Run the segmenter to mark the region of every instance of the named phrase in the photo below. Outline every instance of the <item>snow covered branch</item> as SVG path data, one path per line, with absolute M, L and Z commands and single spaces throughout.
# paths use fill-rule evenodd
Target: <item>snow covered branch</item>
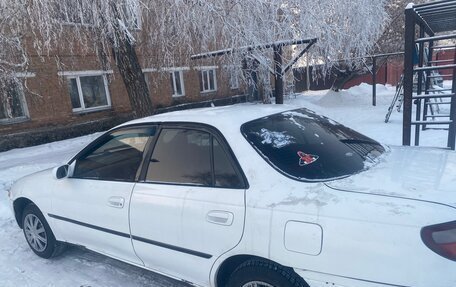
M 0 69 L 14 71 L 25 69 L 29 62 L 29 53 L 39 57 L 58 56 L 63 51 L 68 55 L 95 54 L 102 58 L 100 62 L 109 65 L 113 49 L 128 42 L 141 55 L 140 60 L 143 66 L 158 68 L 199 64 L 190 61 L 190 55 L 210 51 L 254 45 L 292 39 L 318 38 L 318 42 L 311 50 L 310 61 L 331 65 L 332 61 L 343 58 L 352 58 L 367 54 L 372 48 L 377 38 L 381 35 L 387 16 L 385 6 L 389 0 L 353 0 L 349 2 L 342 0 L 178 0 L 0 0 Z M 224 55 L 220 60 L 238 66 L 246 56 L 243 52 Z M 255 57 L 272 58 L 269 50 L 258 50 Z M 299 49 L 284 52 L 285 56 L 291 58 Z

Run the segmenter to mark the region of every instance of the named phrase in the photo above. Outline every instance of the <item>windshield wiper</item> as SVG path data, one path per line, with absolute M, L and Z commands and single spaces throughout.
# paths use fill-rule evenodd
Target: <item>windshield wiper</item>
M 382 146 L 381 144 L 377 142 L 372 140 L 354 139 L 341 139 L 340 142 L 348 144 L 366 144 Z

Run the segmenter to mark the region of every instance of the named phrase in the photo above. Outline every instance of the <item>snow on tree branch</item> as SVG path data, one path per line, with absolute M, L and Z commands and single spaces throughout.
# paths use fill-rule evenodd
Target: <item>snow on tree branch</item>
M 327 62 L 343 58 L 351 58 L 367 54 L 383 30 L 383 26 L 388 16 L 385 10 L 386 0 L 353 0 L 348 2 L 341 0 L 184 0 L 6 0 L 0 0 L 0 46 L 4 52 L 0 52 L 0 68 L 11 70 L 27 66 L 28 53 L 35 53 L 42 57 L 53 56 L 63 49 L 69 53 L 80 54 L 94 52 L 107 58 L 111 53 L 111 49 L 122 42 L 118 37 L 127 37 L 143 56 L 143 64 L 157 68 L 190 64 L 189 55 L 214 50 L 292 39 L 320 38 L 312 51 L 312 59 Z M 239 62 L 243 55 L 232 55 L 226 57 L 225 61 Z M 266 57 L 270 56 L 268 51 L 258 51 Z M 20 39 L 17 43 L 12 39 Z

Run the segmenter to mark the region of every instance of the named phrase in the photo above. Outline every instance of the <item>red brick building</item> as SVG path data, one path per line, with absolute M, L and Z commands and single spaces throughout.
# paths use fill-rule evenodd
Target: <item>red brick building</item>
M 62 139 L 107 129 L 131 118 L 131 108 L 123 81 L 114 63 L 110 64 L 108 69 L 104 68 L 96 54 L 89 53 L 79 56 L 64 50 L 56 49 L 52 55 L 39 56 L 33 48 L 29 52 L 30 64 L 26 72 L 16 73 L 17 81 L 12 80 L 2 92 L 6 95 L 6 100 L 0 102 L 0 151 Z M 207 66 L 181 67 L 156 68 L 142 64 L 143 72 L 150 91 L 150 96 L 156 112 L 164 108 L 189 103 L 214 101 L 244 94 L 239 75 L 235 70 L 223 65 L 211 64 Z M 138 48 L 140 63 L 148 63 Z M 140 29 L 137 33 L 146 33 Z M 71 31 L 71 26 L 67 28 Z

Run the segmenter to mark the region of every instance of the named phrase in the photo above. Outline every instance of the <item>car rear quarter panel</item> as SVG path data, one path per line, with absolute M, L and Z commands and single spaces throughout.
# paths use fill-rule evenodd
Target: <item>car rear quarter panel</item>
M 283 265 L 295 268 L 299 274 L 304 275 L 315 286 L 320 286 L 318 282 L 328 282 L 343 286 L 357 286 L 361 287 L 384 286 L 443 287 L 456 286 L 455 262 L 441 257 L 430 250 L 423 244 L 420 235 L 421 228 L 428 225 L 456 220 L 456 209 L 448 206 L 427 202 L 383 196 L 334 190 L 321 183 L 307 183 L 294 181 L 279 174 L 269 165 L 255 162 L 255 168 L 245 168 L 251 186 L 246 193 L 246 221 L 244 235 L 241 244 L 224 257 L 236 254 L 250 254 L 270 259 Z M 302 223 L 302 233 L 311 230 L 312 234 L 302 236 L 302 249 L 295 250 L 297 242 L 293 242 L 293 248 L 287 247 L 287 238 L 291 233 L 286 231 L 286 227 L 290 226 L 290 222 Z M 320 227 L 323 232 L 319 236 L 316 226 Z M 316 252 L 319 242 L 321 241 L 320 252 Z M 293 225 L 293 229 L 300 228 L 299 225 Z

